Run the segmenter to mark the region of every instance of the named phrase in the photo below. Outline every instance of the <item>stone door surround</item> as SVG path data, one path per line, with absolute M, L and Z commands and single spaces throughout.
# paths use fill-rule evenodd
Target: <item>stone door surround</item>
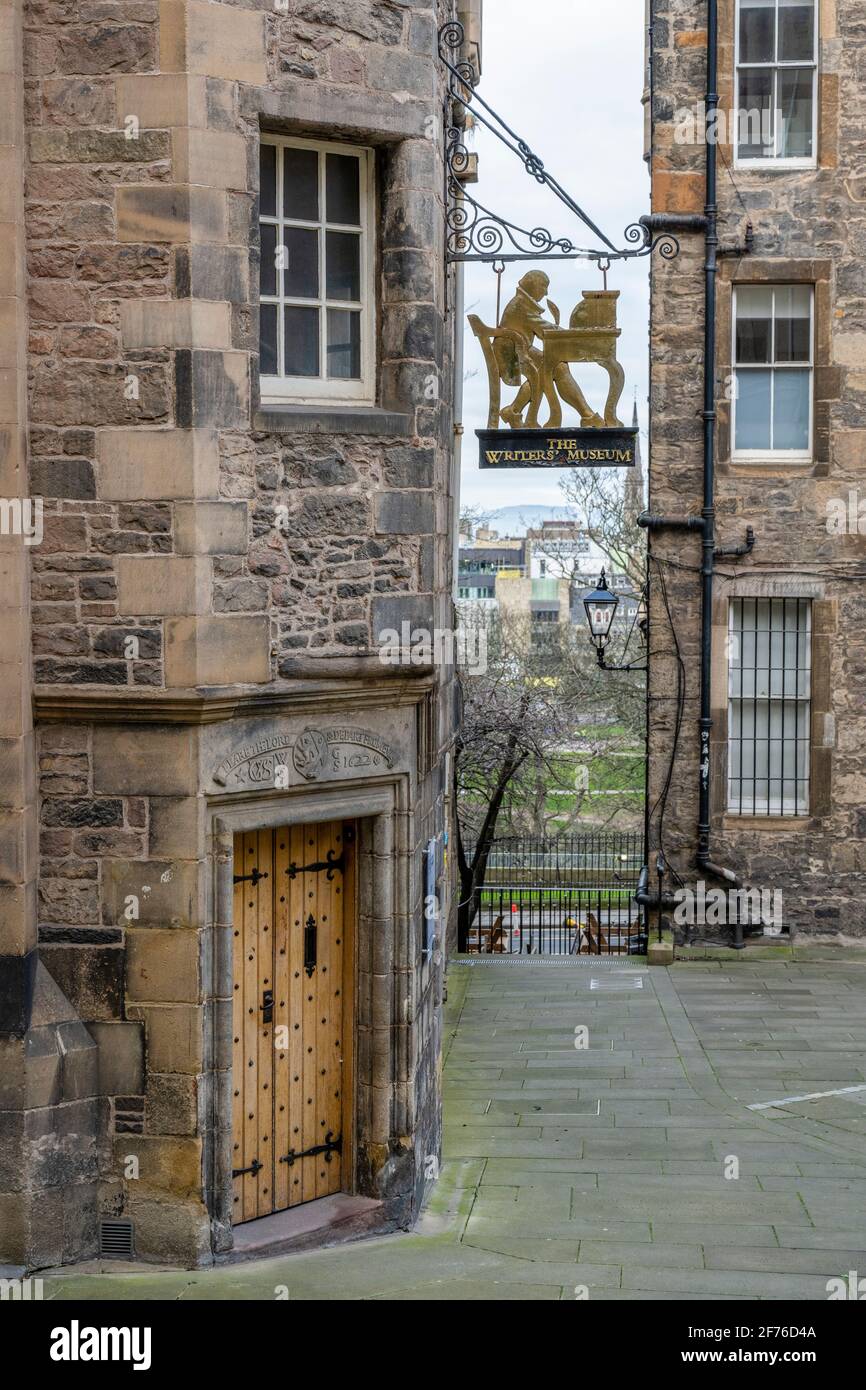
M 401 775 L 373 789 L 344 784 L 287 795 L 243 794 L 213 802 L 210 808 L 209 843 L 211 905 L 207 914 L 213 930 L 205 934 L 204 1005 L 209 1014 L 211 1067 L 203 1079 L 203 1110 L 207 1116 L 204 1147 L 205 1197 L 212 1220 L 214 1253 L 232 1249 L 232 1042 L 233 846 L 236 833 L 258 829 L 345 820 L 357 823 L 358 884 L 355 995 L 355 1092 L 353 1134 L 351 1171 L 344 1173 L 343 1190 L 375 1196 L 369 1187 L 380 1157 L 384 1160 L 393 1138 L 396 1091 L 408 1081 L 410 1024 L 400 1022 L 412 1017 L 413 974 L 406 956 L 409 941 L 410 859 L 407 836 L 408 777 Z

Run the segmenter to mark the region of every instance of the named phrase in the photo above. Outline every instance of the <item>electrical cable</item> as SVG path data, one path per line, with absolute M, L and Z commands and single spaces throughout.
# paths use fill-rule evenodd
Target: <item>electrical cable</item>
M 732 168 L 725 158 L 723 147 L 721 144 L 717 144 L 717 153 L 733 187 L 737 198 L 742 208 L 745 215 L 750 218 L 751 215 L 733 175 Z
M 669 869 L 680 884 L 684 882 L 669 860 L 664 849 L 664 821 L 684 716 L 686 684 L 686 674 L 679 641 L 674 623 L 663 569 L 658 559 L 653 553 L 648 556 L 655 563 L 660 583 L 662 597 L 674 646 L 674 653 L 677 663 L 677 710 L 669 763 L 666 777 L 661 790 L 650 812 L 650 821 L 660 807 L 658 827 L 658 842 L 661 853 L 668 862 Z

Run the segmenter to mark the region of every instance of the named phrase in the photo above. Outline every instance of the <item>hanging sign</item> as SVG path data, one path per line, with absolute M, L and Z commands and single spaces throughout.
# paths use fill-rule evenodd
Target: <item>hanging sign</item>
M 478 431 L 481 468 L 580 467 L 627 467 L 635 465 L 636 430 L 624 426 L 615 413 L 624 388 L 624 372 L 615 355 L 620 331 L 615 320 L 619 290 L 584 291 L 570 317 L 568 327 L 561 326 L 559 308 L 547 296 L 551 280 L 545 271 L 536 269 L 525 272 L 493 328 L 473 314 L 467 319 L 480 344 L 488 371 L 489 407 L 487 430 Z M 608 392 L 602 411 L 598 413 L 587 400 L 571 368 L 580 363 L 595 363 L 608 374 Z M 575 412 L 580 424 L 562 429 L 563 404 Z M 516 388 L 516 394 L 508 405 L 503 403 L 503 387 Z M 543 402 L 549 414 L 544 426 L 538 423 Z
M 476 431 L 480 447 L 479 466 L 483 469 L 569 467 L 631 467 L 635 466 L 638 430 L 632 428 L 612 429 L 588 429 Z

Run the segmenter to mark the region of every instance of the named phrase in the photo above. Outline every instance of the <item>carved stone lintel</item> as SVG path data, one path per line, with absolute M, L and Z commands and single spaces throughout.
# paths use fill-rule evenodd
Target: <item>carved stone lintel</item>
M 323 729 L 307 726 L 300 734 L 282 733 L 265 736 L 237 747 L 220 762 L 213 773 L 213 780 L 218 786 L 235 789 L 285 788 L 301 779 L 305 782 L 338 780 L 390 771 L 396 763 L 396 752 L 377 733 L 353 726 L 341 726 Z

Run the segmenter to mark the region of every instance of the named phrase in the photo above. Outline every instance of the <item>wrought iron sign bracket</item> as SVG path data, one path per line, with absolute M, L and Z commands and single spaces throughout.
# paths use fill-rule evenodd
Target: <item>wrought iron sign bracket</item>
M 448 76 L 445 101 L 446 259 L 449 263 L 481 262 L 486 263 L 568 260 L 595 261 L 605 273 L 611 262 L 646 256 L 657 250 L 664 260 L 672 260 L 679 254 L 679 242 L 668 230 L 657 235 L 643 222 L 632 223 L 623 233 L 628 246 L 618 249 L 551 174 L 531 148 L 476 91 L 477 73 L 472 64 L 460 57 L 465 41 L 464 28 L 457 20 L 441 26 L 438 37 L 439 56 Z M 466 183 L 474 171 L 474 157 L 464 144 L 464 125 L 459 121 L 467 112 L 507 147 L 521 161 L 527 174 L 548 189 L 603 245 L 603 249 L 579 246 L 567 236 L 556 237 L 544 227 L 526 229 L 492 211 L 467 191 Z

